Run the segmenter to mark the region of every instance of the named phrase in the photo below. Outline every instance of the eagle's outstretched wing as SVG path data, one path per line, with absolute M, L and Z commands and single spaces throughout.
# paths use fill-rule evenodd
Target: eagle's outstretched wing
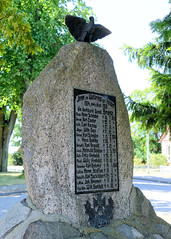
M 95 29 L 92 35 L 92 40 L 91 41 L 93 42 L 106 36 L 112 33 L 111 32 L 111 31 L 106 28 L 103 26 L 99 24 L 95 24 Z
M 82 18 L 70 15 L 66 15 L 65 19 L 65 23 L 69 30 L 69 31 L 74 38 L 78 41 L 80 36 L 81 36 L 82 31 L 86 24 L 86 20 Z

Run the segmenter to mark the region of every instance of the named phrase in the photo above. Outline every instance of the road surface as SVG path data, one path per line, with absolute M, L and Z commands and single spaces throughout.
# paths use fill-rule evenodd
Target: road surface
M 23 199 L 27 196 L 26 192 L 25 194 L 21 194 L 9 196 L 0 196 L 0 220 L 4 214 L 15 204 Z
M 149 199 L 152 204 L 157 215 L 165 220 L 169 223 L 171 224 L 171 184 L 161 183 L 148 181 L 136 180 L 138 179 L 134 180 L 134 186 L 138 187 L 143 193 L 146 197 L 148 199 Z

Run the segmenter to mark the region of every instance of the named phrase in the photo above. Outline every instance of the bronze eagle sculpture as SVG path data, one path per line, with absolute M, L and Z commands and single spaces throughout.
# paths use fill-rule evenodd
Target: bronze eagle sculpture
M 90 22 L 88 24 L 85 19 L 78 17 L 70 15 L 66 15 L 65 19 L 65 23 L 69 30 L 69 31 L 74 38 L 78 41 L 83 42 L 93 42 L 106 36 L 112 33 L 111 32 L 111 31 L 99 24 L 94 24 L 94 17 L 89 17 Z

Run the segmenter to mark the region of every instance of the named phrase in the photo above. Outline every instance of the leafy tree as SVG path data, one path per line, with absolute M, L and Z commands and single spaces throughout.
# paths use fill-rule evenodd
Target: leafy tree
M 84 0 L 23 0 L 2 0 L 0 4 L 0 39 L 1 43 L 0 52 L 1 57 L 0 58 L 1 63 L 0 68 L 0 148 L 0 171 L 7 171 L 8 148 L 9 142 L 15 123 L 18 113 L 21 111 L 23 96 L 26 90 L 29 86 L 39 74 L 44 67 L 49 63 L 63 45 L 70 43 L 74 40 L 68 31 L 64 23 L 65 14 L 81 15 L 79 16 L 86 18 L 92 13 L 90 8 L 86 7 Z M 72 9 L 67 8 L 69 3 L 72 3 Z
M 14 45 L 19 46 L 24 45 L 26 53 L 31 54 L 35 53 L 37 51 L 42 51 L 42 50 L 35 42 L 31 34 L 31 28 L 29 22 L 24 18 L 26 18 L 26 14 L 15 7 L 15 3 L 13 4 L 12 0 L 1 0 L 0 5 L 0 53 L 2 57 L 2 54 L 6 53 L 5 48 L 6 50 L 6 43 L 5 38 L 8 42 L 8 46 L 11 47 Z M 3 59 L 1 57 L 0 61 L 1 65 L 3 63 Z
M 131 123 L 131 132 L 133 141 L 134 149 L 134 158 L 139 159 L 141 159 L 141 162 L 146 163 L 147 161 L 147 146 L 146 131 L 143 130 L 140 122 L 133 122 L 135 123 Z M 161 153 L 161 146 L 158 142 L 158 139 L 156 138 L 156 134 L 155 132 L 151 130 L 149 134 L 150 141 L 149 148 L 150 154 L 157 154 Z
M 170 111 L 171 99 L 171 71 L 170 73 L 171 65 L 171 54 L 170 56 L 171 48 L 171 12 L 162 20 L 158 19 L 150 23 L 151 28 L 153 32 L 157 33 L 158 35 L 153 43 L 149 43 L 142 48 L 137 49 L 126 45 L 123 47 L 125 54 L 128 54 L 130 60 L 137 60 L 139 67 L 149 69 L 151 73 L 151 77 L 150 79 L 151 83 L 150 93 L 149 91 L 150 97 L 147 96 L 146 101 L 139 95 L 139 100 L 130 97 L 126 97 L 128 108 L 132 113 L 131 119 L 141 122 L 143 127 L 148 130 L 152 129 L 156 132 L 161 130 L 162 131 L 166 131 L 168 125 L 171 131 L 171 115 Z

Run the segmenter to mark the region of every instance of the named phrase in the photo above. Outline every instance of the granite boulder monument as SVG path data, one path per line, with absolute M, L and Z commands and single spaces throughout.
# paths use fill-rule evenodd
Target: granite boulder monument
M 106 51 L 98 47 L 85 42 L 77 42 L 62 47 L 57 55 L 32 84 L 24 95 L 22 137 L 22 148 L 26 181 L 28 194 L 27 198 L 12 208 L 0 222 L 0 238 L 12 239 L 53 238 L 59 239 L 70 238 L 98 239 L 113 238 L 119 239 L 136 238 L 146 238 L 150 239 L 161 238 L 171 238 L 171 231 L 169 225 L 161 219 L 157 217 L 151 204 L 144 196 L 141 191 L 132 185 L 133 171 L 133 147 L 127 110 L 124 101 L 115 72 L 112 59 Z

